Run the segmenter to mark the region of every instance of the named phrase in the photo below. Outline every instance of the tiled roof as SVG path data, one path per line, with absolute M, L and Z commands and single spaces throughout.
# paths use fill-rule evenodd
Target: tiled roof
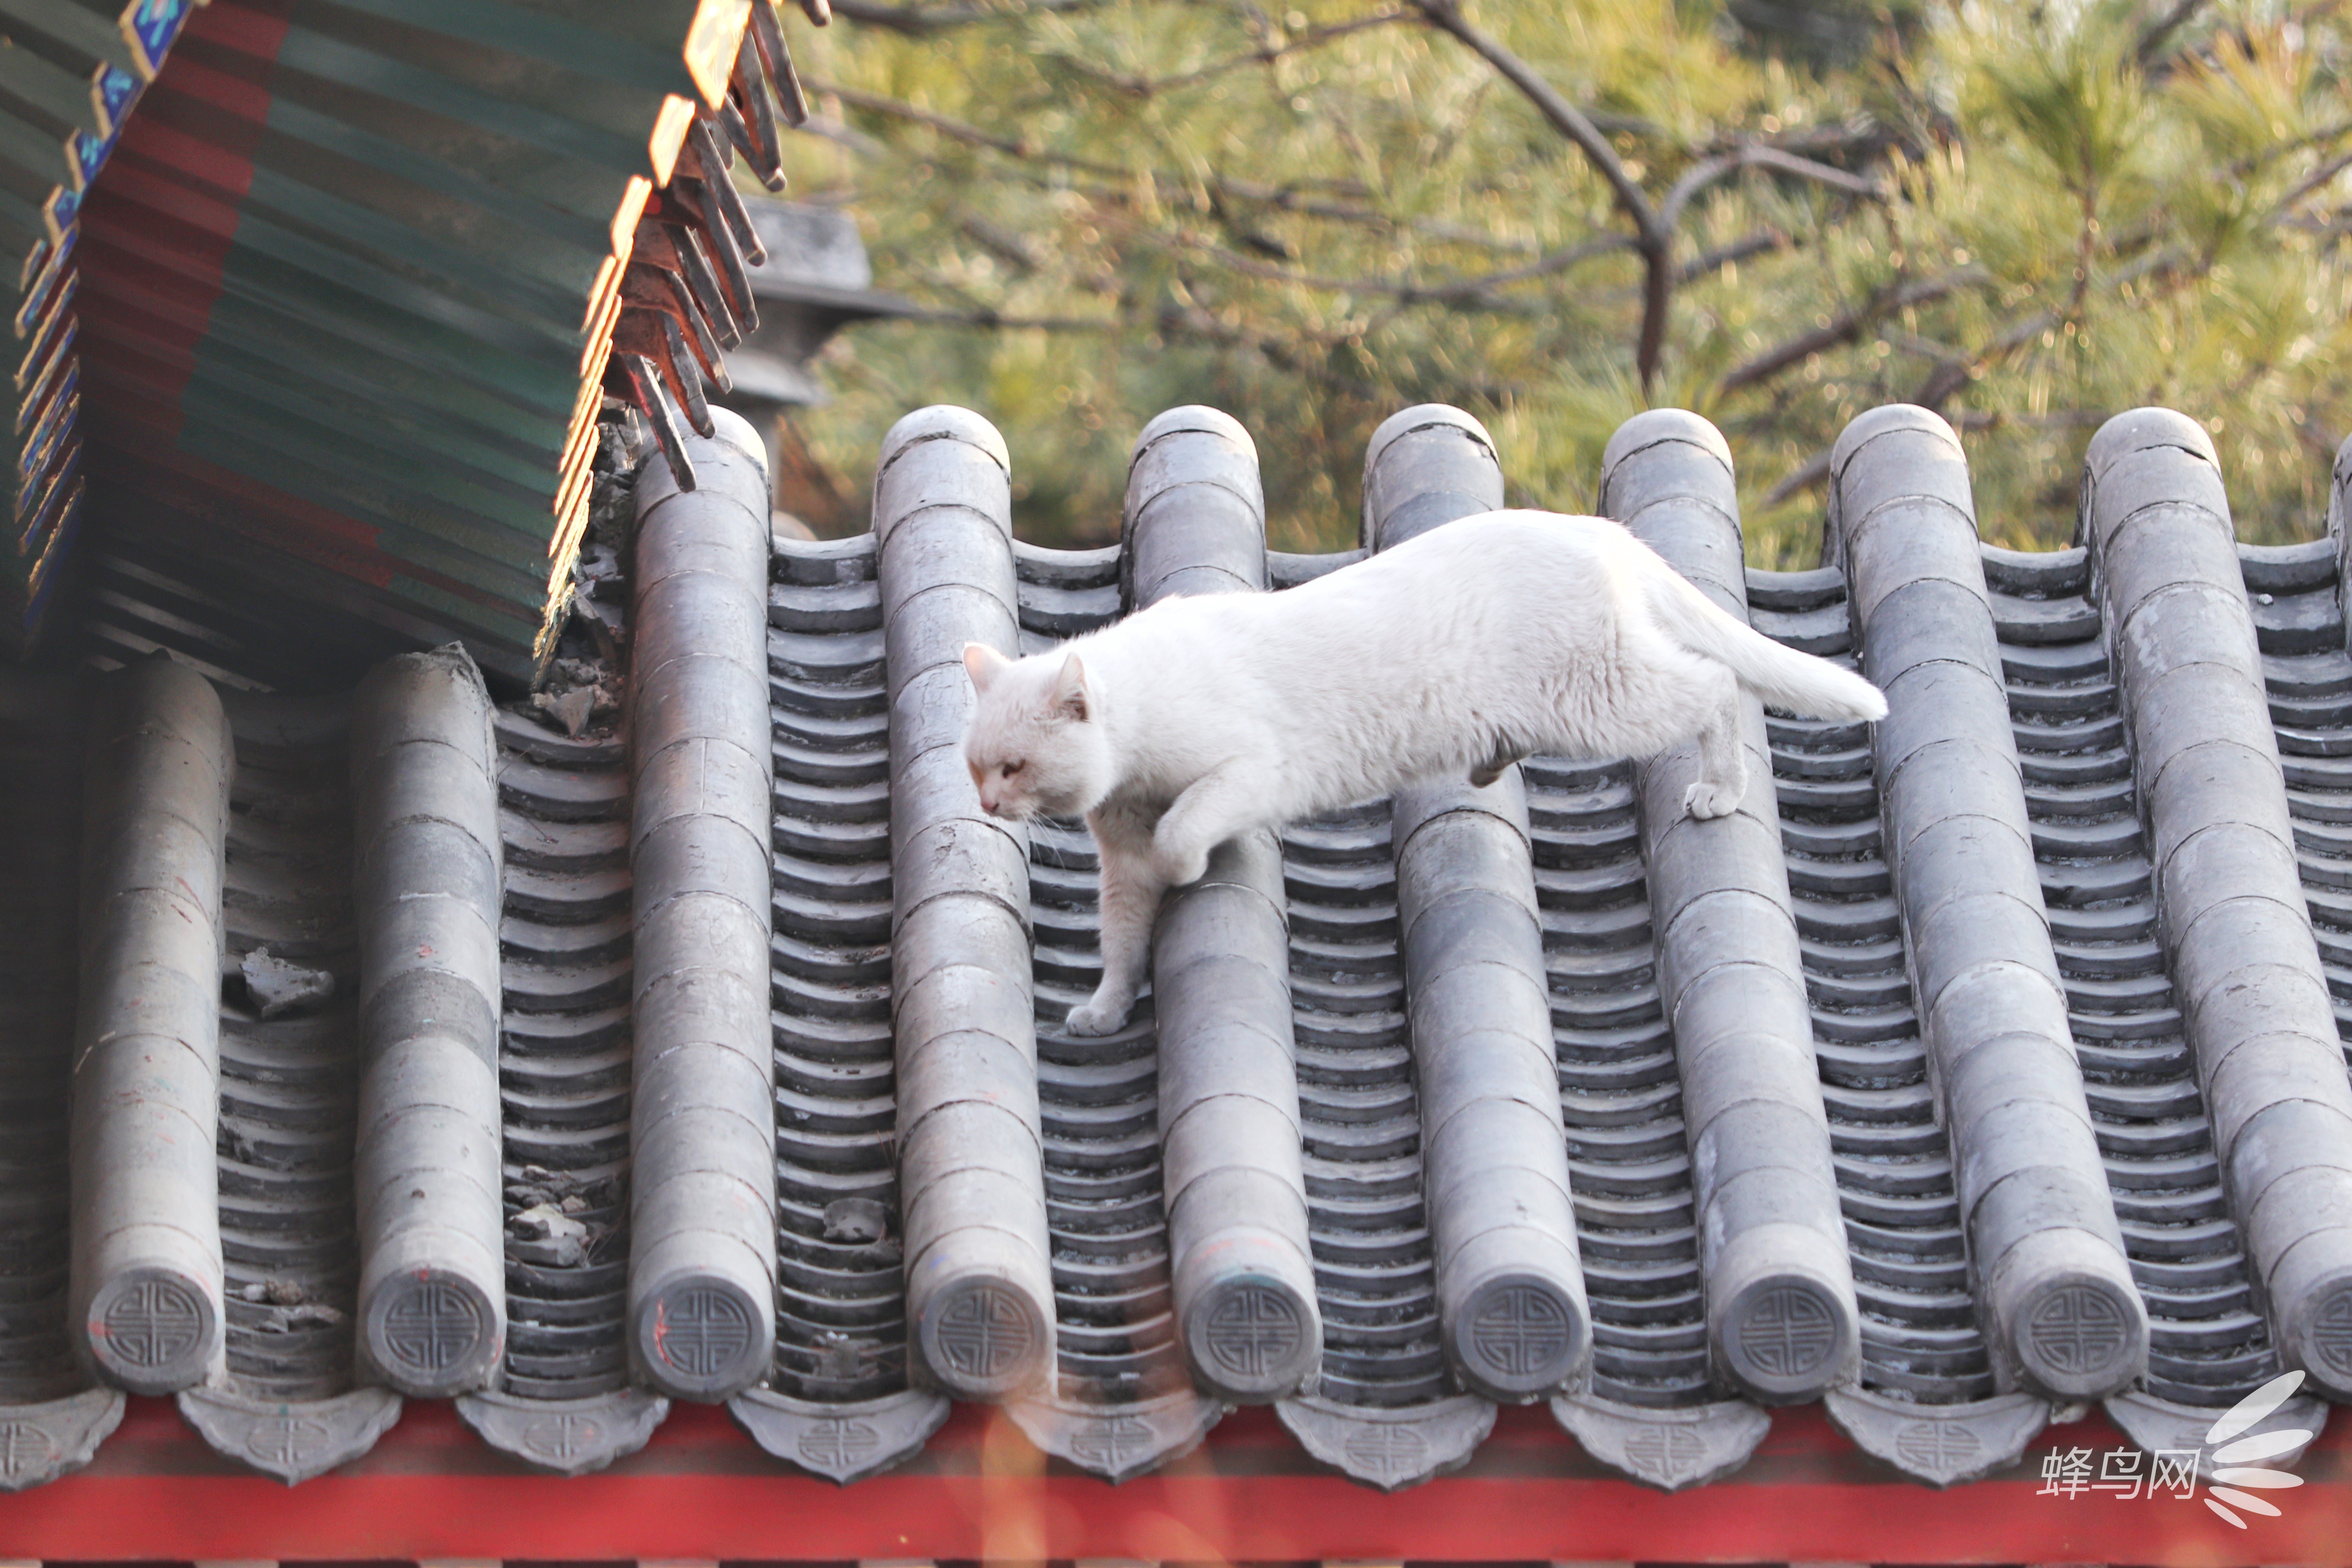
M 1601 506 L 1766 635 L 1862 668 L 1892 704 L 1876 727 L 1749 715 L 1752 785 L 1738 814 L 1700 823 L 1679 810 L 1695 758 L 1529 760 L 1485 790 L 1445 780 L 1229 846 L 1160 914 L 1151 997 L 1105 1039 L 1061 1031 L 1098 967 L 1093 846 L 1073 824 L 1013 827 L 980 813 L 961 758 L 966 640 L 1034 651 L 1171 593 L 1279 591 L 1357 557 L 1269 554 L 1251 439 L 1214 410 L 1171 410 L 1138 439 L 1118 546 L 1062 552 L 1015 540 L 1003 440 L 961 409 L 909 415 L 881 450 L 872 532 L 835 542 L 773 542 L 753 433 L 724 412 L 685 493 L 656 458 L 638 479 L 625 724 L 576 736 L 491 703 L 461 651 L 403 655 L 335 700 L 226 691 L 162 660 L 73 683 L 10 676 L 0 737 L 6 1212 L 26 1265 L 0 1274 L 0 1413 L 50 1435 L 38 1462 L 0 1454 L 18 1487 L 79 1462 L 116 1418 L 116 1387 L 166 1393 L 222 1452 L 292 1479 L 363 1452 L 409 1397 L 448 1397 L 488 1442 L 556 1470 L 590 1469 L 643 1444 L 675 1400 L 721 1402 L 775 1456 L 845 1481 L 912 1454 L 961 1399 L 998 1403 L 1049 1454 L 1116 1479 L 1188 1450 L 1235 1404 L 1266 1404 L 1313 1457 L 1375 1487 L 1402 1487 L 1468 1460 L 1506 1404 L 1544 1399 L 1568 1440 L 1638 1480 L 1683 1488 L 1738 1470 L 1781 1405 L 1819 1402 L 1861 1447 L 1923 1482 L 1982 1475 L 2087 1401 L 2148 1448 L 2196 1447 L 2216 1414 L 2287 1367 L 2311 1382 L 2273 1423 L 2314 1427 L 2351 1385 L 2352 689 L 2338 546 L 2239 547 L 2210 445 L 2193 421 L 2157 409 L 2118 416 L 2090 446 L 2081 547 L 2033 556 L 1979 543 L 1960 443 L 1935 415 L 1895 406 L 1864 416 L 1836 447 L 1826 567 L 1785 574 L 1743 567 L 1728 447 L 1695 416 L 1643 414 L 1609 445 Z M 1425 405 L 1383 424 L 1368 452 L 1364 548 L 1376 550 L 1501 501 L 1503 465 L 1474 419 Z M 71 1107 L 71 1184 L 54 1159 Z
M 772 0 L 632 0 L 632 4 L 426 4 L 385 0 L 145 0 L 122 7 L 121 39 L 96 11 L 68 0 L 0 4 L 0 33 L 21 76 L 91 48 L 102 135 L 36 221 L 11 207 L 29 174 L 0 167 L 0 246 L 32 247 L 16 322 L 23 344 L 12 547 L 0 551 L 0 640 L 21 646 L 38 633 L 89 512 L 109 550 L 179 585 L 157 601 L 257 582 L 321 620 L 357 619 L 381 647 L 457 637 L 492 671 L 525 681 L 548 659 L 571 590 L 605 394 L 639 407 L 671 446 L 679 425 L 704 429 L 702 375 L 723 387 L 722 353 L 758 322 L 746 271 L 764 252 L 730 176 L 738 146 L 763 183 L 782 185 L 778 122 L 806 118 Z M 21 151 L 12 109 L 0 110 L 0 166 Z

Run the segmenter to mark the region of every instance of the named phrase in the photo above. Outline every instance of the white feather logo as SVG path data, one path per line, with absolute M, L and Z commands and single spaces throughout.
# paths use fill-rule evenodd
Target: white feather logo
M 2300 1429 L 2287 1429 L 2240 1436 L 2277 1409 L 2300 1385 L 2305 1374 L 2298 1369 L 2270 1381 L 2244 1397 L 2214 1423 L 2205 1438 L 2213 1469 L 2205 1506 L 2231 1525 L 2245 1530 L 2246 1522 L 2235 1510 L 2277 1518 L 2283 1510 L 2269 1500 L 2238 1489 L 2279 1489 L 2302 1486 L 2304 1479 L 2290 1472 L 2261 1467 L 2257 1462 L 2295 1450 L 2311 1440 L 2314 1433 Z

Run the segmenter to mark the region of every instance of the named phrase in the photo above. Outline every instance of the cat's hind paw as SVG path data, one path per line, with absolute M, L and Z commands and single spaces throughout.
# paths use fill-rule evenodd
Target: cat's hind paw
M 1071 1037 L 1097 1037 L 1115 1033 L 1125 1022 L 1130 1007 L 1098 1000 L 1091 1000 L 1072 1009 L 1065 1021 L 1065 1032 Z
M 1728 816 L 1736 812 L 1744 795 L 1744 785 L 1729 785 L 1702 780 L 1690 784 L 1685 797 L 1685 807 L 1689 816 L 1698 820 L 1710 820 Z
M 1210 855 L 1205 851 L 1178 853 L 1156 850 L 1153 858 L 1154 872 L 1170 887 L 1183 887 L 1197 881 L 1206 875 Z

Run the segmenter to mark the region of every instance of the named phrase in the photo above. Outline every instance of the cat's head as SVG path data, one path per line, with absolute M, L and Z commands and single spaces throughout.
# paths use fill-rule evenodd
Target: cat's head
M 1074 817 L 1091 810 L 1108 794 L 1115 776 L 1109 747 L 1083 664 L 1076 653 L 1053 652 L 1012 661 L 982 644 L 971 643 L 963 647 L 964 665 L 979 697 L 963 740 L 965 758 L 984 811 L 1009 821 L 1025 821 L 1041 815 Z

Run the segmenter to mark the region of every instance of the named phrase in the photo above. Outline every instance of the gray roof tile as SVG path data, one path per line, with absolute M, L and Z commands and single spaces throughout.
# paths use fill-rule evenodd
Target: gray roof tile
M 2211 1123 L 2211 1148 L 2283 1359 L 2338 1397 L 2352 1390 L 2352 1232 L 2340 1222 L 2352 1194 L 2352 1105 L 2330 993 L 2297 871 L 2294 830 L 2263 680 L 2260 651 L 2215 457 L 2201 426 L 2164 409 L 2139 409 L 2107 421 L 2089 447 L 2084 516 L 2149 835 L 2160 928 Z
M 1040 1112 L 1034 1076 L 1023 1082 L 1018 1069 L 1038 1062 L 1023 893 L 1026 857 L 1019 835 L 981 814 L 957 743 L 972 699 L 961 652 L 968 641 L 1015 652 L 1015 611 L 1008 463 L 1001 437 L 962 409 L 929 408 L 907 416 L 884 438 L 875 489 L 875 522 L 890 710 L 890 840 L 894 895 L 892 994 L 899 1077 L 898 1141 L 907 1279 L 907 1329 L 919 1378 L 952 1396 L 995 1398 L 1053 1388 L 1055 1310 Z
M 1450 1367 L 1470 1393 L 1518 1403 L 1563 1391 L 1588 1377 L 1593 1331 L 1575 1236 L 1538 903 L 1528 850 L 1529 820 L 1519 769 L 1511 764 L 1485 788 L 1462 779 L 1421 782 L 1396 796 L 1391 832 L 1430 1227 L 1441 1338 Z M 1366 464 L 1364 535 L 1381 549 L 1460 517 L 1503 504 L 1501 475 L 1487 432 L 1456 410 L 1426 405 L 1394 416 L 1375 433 Z
M 100 1377 L 132 1393 L 163 1395 L 197 1384 L 222 1369 L 225 1354 L 224 1268 L 217 1171 L 213 1155 L 221 1102 L 219 976 L 223 868 L 235 746 L 218 693 L 202 676 L 155 658 L 102 681 L 90 727 L 81 881 L 79 1006 L 73 1051 L 71 1162 L 74 1179 L 71 1309 L 75 1345 Z
M 373 670 L 355 698 L 350 734 L 356 845 L 353 902 L 359 963 L 359 1083 L 353 1172 L 361 1264 L 357 1310 L 363 1356 L 380 1379 L 407 1395 L 443 1398 L 489 1385 L 506 1346 L 499 1060 L 502 845 L 489 697 L 469 656 L 456 646 L 393 658 Z
M 637 496 L 631 708 L 634 1073 L 630 1152 L 629 1347 L 632 1369 L 658 1394 L 712 1402 L 749 1389 L 769 1372 L 776 1336 L 777 1223 L 772 1047 L 767 1017 L 772 933 L 771 799 L 766 582 L 770 539 L 765 474 L 756 435 L 743 420 L 720 409 L 715 438 L 687 443 L 700 482 L 692 492 L 678 489 L 664 466 L 642 477 Z
M 1832 525 L 1840 531 L 1859 617 L 1864 671 L 1888 693 L 1891 713 L 1874 735 L 1889 855 L 1926 1042 L 1930 1081 L 1940 1095 L 1975 1289 L 2002 1392 L 2022 1388 L 2064 1403 L 2119 1392 L 2145 1370 L 2147 1318 L 2133 1287 L 2072 1050 L 2064 994 L 2036 878 L 2027 804 L 1958 440 L 1937 416 L 1896 406 L 1858 419 L 1838 444 Z
M 226 694 L 162 661 L 112 674 L 94 721 L 69 683 L 1 682 L 1 1121 L 23 1150 L 61 1134 L 76 1026 L 84 1037 L 82 1109 L 74 1189 L 29 1154 L 0 1174 L 33 1268 L 1 1279 L 0 1406 L 48 1447 L 8 1445 L 0 1486 L 33 1485 L 84 1460 L 121 1410 L 113 1383 L 167 1389 L 215 1447 L 291 1480 L 363 1452 L 413 1392 L 446 1390 L 485 1439 L 544 1468 L 578 1474 L 641 1446 L 676 1396 L 721 1400 L 770 1453 L 842 1481 L 889 1468 L 937 1429 L 950 1393 L 996 1398 L 1048 1453 L 1115 1479 L 1185 1451 L 1237 1400 L 1270 1400 L 1309 1453 L 1375 1487 L 1405 1486 L 1466 1460 L 1503 1400 L 1538 1397 L 1602 1462 L 1667 1489 L 1736 1470 L 1769 1427 L 1757 1403 L 1817 1398 L 1865 1450 L 1939 1486 L 2006 1464 L 2057 1409 L 2096 1396 L 2139 1442 L 2179 1447 L 2284 1363 L 2340 1392 L 2352 1315 L 2336 1204 L 2352 1180 L 2352 684 L 2336 545 L 2235 548 L 2203 435 L 2161 410 L 2125 416 L 2093 444 L 2083 549 L 2032 556 L 1979 545 L 1957 442 L 1920 410 L 1874 411 L 1838 447 L 1828 568 L 1746 573 L 1722 438 L 1689 415 L 1643 415 L 1610 444 L 1602 504 L 1764 633 L 1869 672 L 1895 703 L 1877 728 L 1751 715 L 1751 794 L 1735 816 L 1699 825 L 1678 810 L 1689 762 L 1527 760 L 1486 788 L 1442 780 L 1227 848 L 1160 921 L 1153 992 L 1113 1037 L 1060 1032 L 1099 971 L 1093 844 L 1074 823 L 1009 829 L 976 811 L 957 745 L 970 700 L 961 644 L 1040 649 L 1161 593 L 1281 589 L 1353 558 L 1269 555 L 1248 437 L 1210 409 L 1157 419 L 1139 442 L 1121 547 L 1058 552 L 1013 542 L 1003 444 L 972 415 L 926 409 L 885 447 L 874 534 L 771 547 L 748 429 L 695 446 L 697 492 L 644 477 L 624 731 L 573 738 L 488 707 L 471 668 L 446 654 L 394 660 L 352 700 Z M 1492 441 L 1458 411 L 1420 407 L 1383 426 L 1368 463 L 1366 540 L 1384 545 L 1501 499 Z M 128 1330 L 79 1360 L 63 1241 L 73 1218 L 82 1300 L 115 1291 Z M 215 1159 L 173 1166 L 141 1112 L 217 1129 Z
M 1662 1005 L 1674 1030 L 1691 1148 L 1712 1361 L 1728 1384 L 1762 1403 L 1806 1402 L 1855 1375 L 1859 1354 L 1859 1311 L 1836 1194 L 1828 1123 L 1811 1047 L 1811 1013 L 1783 852 L 1762 707 L 1748 700 L 1742 738 L 1751 781 L 1738 812 L 1708 823 L 1685 816 L 1681 802 L 1697 773 L 1697 745 L 1688 742 L 1636 766 L 1644 854 L 1652 879 Z M 1734 616 L 1748 616 L 1730 455 L 1712 426 L 1681 411 L 1655 411 L 1626 423 L 1603 458 L 1602 506 Z
M 1229 1404 L 1264 1404 L 1312 1386 L 1318 1370 L 1322 1338 L 1310 1245 L 1292 1014 L 1282 854 L 1273 833 L 1260 833 L 1219 846 L 1201 880 L 1169 894 L 1160 906 L 1150 953 L 1158 1064 L 1156 1093 L 1171 1307 L 1186 1365 L 1203 1394 Z M 1255 448 L 1238 423 L 1212 409 L 1181 406 L 1154 418 L 1139 437 L 1129 472 L 1124 530 L 1129 595 L 1138 607 L 1177 595 L 1265 590 L 1265 523 Z

